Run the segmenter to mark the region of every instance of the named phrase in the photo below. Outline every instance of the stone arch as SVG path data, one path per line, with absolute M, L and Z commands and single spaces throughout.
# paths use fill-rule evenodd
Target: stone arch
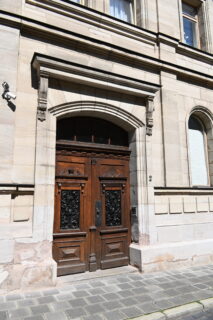
M 211 111 L 207 108 L 202 106 L 195 106 L 190 112 L 187 117 L 187 123 L 186 121 L 187 131 L 187 142 L 189 141 L 188 134 L 188 123 L 191 116 L 194 116 L 201 121 L 202 124 L 205 129 L 206 136 L 207 162 L 207 169 L 209 177 L 209 183 L 211 187 L 213 184 L 213 169 L 212 165 L 213 147 L 213 115 Z M 190 174 L 190 162 L 189 147 L 188 149 L 188 154 L 189 172 Z
M 105 103 L 94 101 L 74 101 L 76 102 L 67 103 L 56 106 L 49 109 L 49 112 L 59 119 L 65 117 L 74 116 L 78 115 L 79 116 L 94 116 L 98 117 L 103 118 L 121 127 L 125 130 L 129 132 L 134 129 L 141 127 L 144 127 L 144 123 L 133 115 L 121 108 Z

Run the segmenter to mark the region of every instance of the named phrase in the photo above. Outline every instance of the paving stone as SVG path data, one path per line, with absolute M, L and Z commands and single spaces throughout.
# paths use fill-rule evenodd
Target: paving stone
M 101 288 L 96 288 L 92 289 L 88 289 L 88 293 L 91 295 L 101 295 L 105 293 L 105 291 Z
M 29 309 L 25 308 L 19 308 L 21 309 L 9 310 L 8 313 L 10 320 L 11 318 L 15 319 L 15 318 L 19 319 L 23 317 L 29 316 L 31 313 Z
M 97 315 L 87 316 L 83 317 L 84 320 L 103 320 L 103 316 L 101 315 L 95 314 Z
M 55 295 L 59 293 L 59 290 L 55 289 L 50 289 L 52 290 L 45 290 L 43 293 L 44 296 Z
M 98 295 L 94 296 L 92 296 L 86 297 L 86 299 L 89 303 L 93 304 L 94 303 L 105 302 L 106 301 L 102 296 Z
M 134 289 L 133 290 L 136 295 L 138 294 L 141 295 L 139 294 L 144 294 L 148 293 L 148 295 L 151 291 L 152 292 L 149 287 L 141 286 L 143 287 L 139 287 Z M 164 289 L 161 289 L 158 291 L 162 290 Z
M 172 301 L 168 301 L 170 300 L 162 299 L 164 300 L 160 300 L 156 302 L 156 304 L 159 308 L 159 310 L 164 310 L 169 308 L 174 307 L 174 302 Z
M 69 319 L 74 319 L 78 317 L 80 317 L 86 315 L 86 313 L 84 309 L 82 308 L 73 308 L 75 309 L 70 309 L 65 311 L 65 312 L 68 317 L 68 319 L 71 318 Z
M 28 292 L 23 295 L 27 298 L 34 298 L 41 297 L 42 296 L 41 292 L 40 292 L 34 291 L 36 292 Z
M 6 302 L 0 303 L 0 311 L 15 309 L 16 307 L 16 303 L 13 301 L 8 301 L 10 302 Z
M 34 305 L 37 303 L 37 300 L 33 299 L 23 299 L 25 300 L 21 300 L 17 301 L 17 305 L 21 307 L 33 306 Z
M 127 298 L 121 299 L 118 301 L 123 304 L 125 306 L 133 306 L 137 304 L 139 302 L 135 299 L 130 297 L 131 298 Z
M 118 310 L 113 311 L 107 312 L 103 314 L 104 318 L 104 319 L 111 320 L 122 320 L 126 319 L 126 315 L 125 315 L 121 312 Z
M 133 288 L 133 286 L 129 283 L 124 283 L 116 285 L 121 289 L 124 290 Z
M 121 277 L 117 277 L 117 279 L 118 283 L 122 283 L 127 282 L 129 281 L 128 277 L 123 277 L 125 276 Z
M 31 307 L 31 310 L 33 314 L 39 314 L 47 312 L 50 312 L 50 310 L 48 306 L 46 305 L 38 305 L 40 306 L 35 306 Z
M 140 294 L 142 295 L 138 295 L 134 297 L 138 302 L 139 303 L 151 302 L 153 299 L 150 295 L 144 294 Z
M 76 289 L 74 285 L 66 285 L 62 287 L 61 287 L 58 289 L 60 293 L 63 293 L 69 291 L 67 292 L 71 292 L 76 291 Z M 82 289 L 84 289 L 83 287 Z
M 180 294 L 177 290 L 173 289 L 167 289 L 169 290 L 165 290 L 164 292 L 167 296 L 171 297 L 178 296 Z
M 189 286 L 185 286 L 177 288 L 176 289 L 177 291 L 181 293 L 191 293 L 196 291 L 196 288 L 193 286 L 187 285 Z
M 41 315 L 35 315 L 37 316 L 33 316 L 25 318 L 23 319 L 25 320 L 44 320 L 44 317 Z
M 41 304 L 45 304 L 50 303 L 56 301 L 54 297 L 52 296 L 45 296 L 47 297 L 43 297 L 37 298 L 38 303 Z
M 0 311 L 0 320 L 7 320 L 8 319 L 7 314 L 7 312 L 5 311 Z
M 57 312 L 53 313 L 46 313 L 45 316 L 45 320 L 66 320 L 68 319 L 65 313 L 61 312 Z
M 52 310 L 55 312 L 59 311 L 60 310 L 65 310 L 70 308 L 70 306 L 69 302 L 65 301 L 59 301 L 61 302 L 56 302 L 49 304 L 49 306 L 51 309 Z
M 136 288 L 143 287 L 144 285 L 142 281 L 133 281 L 132 280 L 131 285 Z
M 156 304 L 152 303 L 146 303 L 142 304 L 136 306 L 145 314 L 152 313 L 158 311 L 159 311 L 159 307 Z
M 107 301 L 109 302 L 102 303 L 102 306 L 108 311 L 115 309 L 118 309 L 123 307 L 121 303 L 118 301 Z
M 22 295 L 18 294 L 13 294 L 11 295 L 7 295 L 6 297 L 6 301 L 14 301 L 18 300 L 23 299 Z
M 141 315 L 144 313 L 137 307 L 126 307 L 128 308 L 124 308 L 120 310 L 120 311 L 126 315 L 130 318 L 132 317 L 136 317 Z
M 88 313 L 92 315 L 93 314 L 104 312 L 105 310 L 102 306 L 101 304 L 92 304 L 94 305 L 89 305 L 85 307 L 85 309 Z
M 110 292 L 108 293 L 113 292 L 115 293 L 121 290 L 120 289 L 119 287 L 115 285 L 110 285 L 112 286 L 106 286 L 102 289 L 106 292 Z
M 78 297 L 85 297 L 90 295 L 88 291 L 84 290 L 78 290 L 80 291 L 73 292 L 73 296 Z
M 75 289 L 76 290 L 80 290 L 91 289 L 91 285 L 89 284 L 83 283 L 85 284 L 78 284 L 74 285 Z
M 103 298 L 109 301 L 112 300 L 120 299 L 120 296 L 118 294 L 114 293 L 108 293 L 101 296 L 103 297 Z
M 117 293 L 119 294 L 119 295 L 124 298 L 127 297 L 129 297 L 134 296 L 134 295 L 131 290 L 124 290 Z
M 55 296 L 56 300 L 61 301 L 65 301 L 63 300 L 67 301 L 71 299 L 73 299 L 73 295 L 71 293 L 68 293 L 64 294 L 60 294 Z
M 86 299 L 81 298 L 79 298 L 75 299 L 69 300 L 69 303 L 73 308 L 78 307 L 83 307 L 88 304 L 87 303 L 85 300 Z
M 95 288 L 97 287 L 101 287 L 105 286 L 104 282 L 100 281 L 95 281 L 91 283 L 91 286 Z

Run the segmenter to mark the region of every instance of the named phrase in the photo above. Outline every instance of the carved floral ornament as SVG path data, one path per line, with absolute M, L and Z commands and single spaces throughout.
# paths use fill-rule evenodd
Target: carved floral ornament
M 152 133 L 153 122 L 154 100 L 155 94 L 160 88 L 160 86 L 133 78 L 124 77 L 124 76 L 116 74 L 111 74 L 92 68 L 86 68 L 82 65 L 78 65 L 65 61 L 59 61 L 53 58 L 39 54 L 35 54 L 32 61 L 33 68 L 37 70 L 38 82 L 39 82 L 38 95 L 38 107 L 37 114 L 38 120 L 43 121 L 46 119 L 47 103 L 49 80 L 51 78 L 72 82 L 79 83 L 111 91 L 114 91 L 129 95 L 141 97 L 145 98 L 146 102 L 146 134 L 150 136 Z

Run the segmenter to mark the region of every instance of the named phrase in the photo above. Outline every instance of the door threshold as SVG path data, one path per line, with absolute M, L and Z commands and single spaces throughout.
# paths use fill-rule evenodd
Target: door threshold
M 138 272 L 138 270 L 137 268 L 130 265 L 128 266 L 126 266 L 108 269 L 102 270 L 100 269 L 94 272 L 90 272 L 88 271 L 83 273 L 73 274 L 57 277 L 57 285 L 61 286 L 60 285 L 72 283 L 80 281 L 83 281 L 92 279 L 105 277 L 119 275 L 130 273 Z

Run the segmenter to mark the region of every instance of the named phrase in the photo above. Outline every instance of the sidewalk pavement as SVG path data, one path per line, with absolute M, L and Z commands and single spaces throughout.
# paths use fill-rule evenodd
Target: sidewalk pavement
M 200 318 L 189 318 L 192 319 L 202 319 L 203 312 L 210 313 L 213 311 L 213 299 L 208 299 L 213 297 L 213 264 L 201 267 L 195 267 L 182 269 L 175 271 L 159 272 L 146 274 L 142 274 L 130 267 L 111 269 L 112 271 L 91 273 L 87 276 L 84 274 L 60 278 L 57 287 L 29 292 L 18 292 L 0 297 L 0 320 L 16 319 L 23 320 L 65 320 L 69 319 L 84 320 L 122 320 L 126 319 L 159 320 L 171 319 L 180 320 L 185 320 L 184 316 L 189 316 L 195 313 L 201 313 Z M 212 317 L 207 319 L 213 319 L 213 312 Z

